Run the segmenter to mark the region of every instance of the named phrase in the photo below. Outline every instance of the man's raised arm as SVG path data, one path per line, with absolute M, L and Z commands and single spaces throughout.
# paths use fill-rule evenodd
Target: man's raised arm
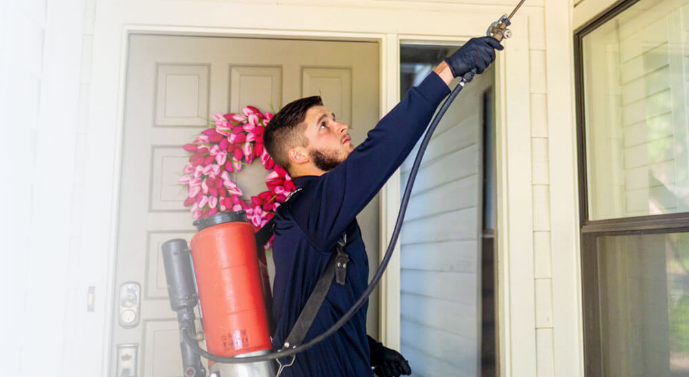
M 310 209 L 307 227 L 310 234 L 316 234 L 318 239 L 314 240 L 322 251 L 332 250 L 335 243 L 347 226 L 378 192 L 389 178 L 404 161 L 426 129 L 436 109 L 449 92 L 449 83 L 455 78 L 473 70 L 481 74 L 495 59 L 495 49 L 501 50 L 502 46 L 493 37 L 484 37 L 470 40 L 456 52 L 436 67 L 434 71 L 417 87 L 412 88 L 404 99 L 394 108 L 369 132 L 366 140 L 360 145 L 336 168 L 322 176 L 318 183 L 319 198 Z

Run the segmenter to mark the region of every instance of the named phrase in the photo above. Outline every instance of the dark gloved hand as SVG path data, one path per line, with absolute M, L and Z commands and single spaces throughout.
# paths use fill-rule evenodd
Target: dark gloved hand
M 401 354 L 394 350 L 385 347 L 381 344 L 369 337 L 369 343 L 371 350 L 370 357 L 371 355 L 371 366 L 374 367 L 374 373 L 381 377 L 398 377 L 402 375 L 411 375 L 411 369 L 408 362 Z
M 503 47 L 498 40 L 492 37 L 472 38 L 448 58 L 443 59 L 449 65 L 454 77 L 462 76 L 473 69 L 476 69 L 479 75 L 495 60 L 495 50 L 503 50 Z

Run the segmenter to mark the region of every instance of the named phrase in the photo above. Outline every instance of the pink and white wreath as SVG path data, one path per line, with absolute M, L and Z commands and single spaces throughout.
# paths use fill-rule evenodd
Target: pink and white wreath
M 263 142 L 263 134 L 265 127 L 273 116 L 273 113 L 262 113 L 255 107 L 246 105 L 241 114 L 217 114 L 213 115 L 214 125 L 202 132 L 196 140 L 183 146 L 184 150 L 193 153 L 183 171 L 184 175 L 179 179 L 179 183 L 186 186 L 188 195 L 184 203 L 184 207 L 190 207 L 193 219 L 200 219 L 220 212 L 245 210 L 250 223 L 258 230 L 273 217 L 277 208 L 295 188 L 293 181 L 284 169 L 276 165 L 265 150 Z M 257 158 L 268 172 L 266 179 L 267 190 L 251 197 L 249 201 L 242 199 L 243 192 L 230 177 L 230 173 L 240 171 L 244 165 L 249 165 Z

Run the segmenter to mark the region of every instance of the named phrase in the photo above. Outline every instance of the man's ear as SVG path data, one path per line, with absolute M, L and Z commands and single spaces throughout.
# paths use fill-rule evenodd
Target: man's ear
M 300 165 L 305 163 L 310 160 L 308 153 L 305 148 L 301 147 L 291 148 L 288 152 L 288 156 L 291 164 Z

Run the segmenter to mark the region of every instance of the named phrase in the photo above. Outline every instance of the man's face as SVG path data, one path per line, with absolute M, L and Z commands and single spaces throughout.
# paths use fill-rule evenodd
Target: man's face
M 348 133 L 348 125 L 336 121 L 335 114 L 323 106 L 314 106 L 309 109 L 306 114 L 305 121 L 306 126 L 305 135 L 309 143 L 307 149 L 309 156 L 313 162 L 319 169 L 327 172 L 333 169 L 346 159 L 349 154 L 353 151 L 354 147 L 351 142 L 351 138 Z

